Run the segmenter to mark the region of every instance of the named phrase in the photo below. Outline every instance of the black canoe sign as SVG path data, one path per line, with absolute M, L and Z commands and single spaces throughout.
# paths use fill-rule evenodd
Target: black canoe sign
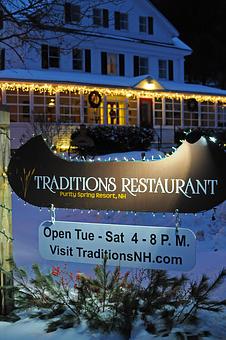
M 225 200 L 226 196 L 226 157 L 224 151 L 215 144 L 202 137 L 196 142 L 192 144 L 185 141 L 174 154 L 161 160 L 146 162 L 139 161 L 133 162 L 71 162 L 54 155 L 40 135 L 31 139 L 17 150 L 11 159 L 8 169 L 8 177 L 11 187 L 20 198 L 33 205 L 40 207 L 50 207 L 52 203 L 57 208 L 138 211 L 165 212 L 173 212 L 177 209 L 181 212 L 195 212 L 209 210 Z

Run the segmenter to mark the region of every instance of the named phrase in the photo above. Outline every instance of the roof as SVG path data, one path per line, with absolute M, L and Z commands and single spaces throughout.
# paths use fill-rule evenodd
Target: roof
M 179 83 L 171 81 L 159 81 L 159 83 L 165 90 L 175 92 L 197 93 L 200 94 L 208 94 L 215 95 L 226 96 L 226 90 L 223 90 L 218 88 L 207 86 L 202 85 L 198 84 L 184 83 Z
M 0 81 L 6 81 L 10 80 L 13 81 L 44 82 L 63 83 L 74 84 L 103 86 L 120 87 L 131 87 L 131 88 L 145 78 L 145 76 L 133 77 L 112 76 L 96 74 L 88 73 L 77 72 L 75 71 L 69 72 L 46 70 L 38 70 L 16 69 L 10 69 L 0 71 Z
M 153 78 L 151 75 L 144 75 L 136 77 L 132 77 L 112 76 L 96 74 L 76 72 L 68 72 L 45 70 L 10 69 L 12 70 L 4 70 L 0 71 L 0 82 L 26 82 L 64 84 L 90 85 L 104 87 L 113 87 L 136 89 L 142 89 L 142 86 L 138 86 L 146 79 Z M 155 80 L 155 82 L 159 84 L 158 91 L 164 92 L 168 91 L 172 92 L 205 94 L 209 95 L 226 96 L 226 90 L 222 90 L 217 88 L 196 84 L 173 82 L 175 81 L 169 81 Z M 156 92 L 155 88 L 154 92 Z

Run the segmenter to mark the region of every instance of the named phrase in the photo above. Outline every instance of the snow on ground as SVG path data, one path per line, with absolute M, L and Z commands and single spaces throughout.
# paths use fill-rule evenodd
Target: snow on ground
M 197 280 L 204 273 L 211 278 L 214 279 L 221 269 L 226 266 L 226 201 L 218 206 L 215 212 L 212 210 L 204 213 L 192 214 L 181 214 L 181 228 L 185 227 L 191 229 L 199 235 L 197 242 L 197 255 L 196 264 L 192 271 L 186 273 L 193 280 Z M 45 220 L 50 219 L 50 215 L 47 209 L 40 210 L 36 207 L 28 205 L 24 206 L 23 202 L 13 195 L 13 226 L 14 248 L 14 258 L 17 264 L 28 268 L 33 263 L 40 263 L 43 268 L 49 268 L 56 264 L 55 262 L 42 260 L 38 252 L 38 226 Z M 46 321 L 30 319 L 24 313 L 19 321 L 15 323 L 0 322 L 0 340 L 25 340 L 60 339 L 69 340 L 73 339 L 84 340 L 120 340 L 123 338 L 118 334 L 104 335 L 98 332 L 94 333 L 87 330 L 86 323 L 82 323 L 77 329 L 59 330 L 50 334 L 45 333 Z M 106 223 L 114 223 L 156 226 L 175 226 L 175 216 L 169 213 L 165 214 L 159 213 L 154 214 L 150 213 L 114 212 L 110 212 L 100 211 L 98 215 L 96 211 L 68 210 L 56 209 L 56 219 L 61 220 L 91 222 Z M 226 340 L 226 311 L 222 313 L 210 313 L 202 312 L 202 321 L 199 327 L 193 330 L 195 335 L 201 330 L 211 330 L 212 336 L 204 339 L 213 340 Z M 163 339 L 160 337 L 155 337 L 147 333 L 143 327 L 139 319 L 135 324 L 130 340 L 136 340 Z M 102 160 L 114 159 L 123 160 L 141 159 L 141 152 L 135 152 L 123 154 L 114 154 L 102 156 Z M 92 273 L 93 266 L 82 264 L 71 264 L 72 270 L 88 273 Z M 155 150 L 146 152 L 146 159 L 150 159 L 158 160 L 164 155 Z M 226 298 L 226 282 L 215 292 L 215 297 L 220 298 Z M 169 337 L 163 337 L 167 340 L 172 340 L 176 338 L 172 335 Z M 172 272 L 173 276 L 178 273 Z M 177 329 L 179 332 L 183 329 Z

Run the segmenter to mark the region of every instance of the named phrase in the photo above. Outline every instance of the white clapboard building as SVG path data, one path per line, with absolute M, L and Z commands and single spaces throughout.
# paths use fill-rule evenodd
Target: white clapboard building
M 165 143 L 173 142 L 175 129 L 180 128 L 209 128 L 220 129 L 226 126 L 226 117 L 224 108 L 226 101 L 226 91 L 210 87 L 184 83 L 184 59 L 192 53 L 190 47 L 180 40 L 178 31 L 148 0 L 127 0 L 112 4 L 108 1 L 92 1 L 92 6 L 87 6 L 90 1 L 72 1 L 60 1 L 60 5 L 55 8 L 59 20 L 56 24 L 57 30 L 44 29 L 36 44 L 25 43 L 14 51 L 1 42 L 0 83 L 2 105 L 6 105 L 11 115 L 11 133 L 14 138 L 14 148 L 19 142 L 22 135 L 29 125 L 41 120 L 49 124 L 63 123 L 68 131 L 81 124 L 90 125 L 120 125 L 152 127 Z M 6 20 L 1 23 L 2 35 L 10 24 Z M 13 45 L 17 39 L 13 38 L 9 44 Z

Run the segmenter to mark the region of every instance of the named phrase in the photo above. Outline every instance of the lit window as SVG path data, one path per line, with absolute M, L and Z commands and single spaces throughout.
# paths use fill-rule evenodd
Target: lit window
M 101 52 L 101 72 L 102 74 L 111 75 L 115 75 L 124 76 L 125 74 L 125 58 L 124 54 L 117 54 L 113 53 Z
M 117 54 L 107 54 L 107 74 L 110 75 L 117 75 Z

